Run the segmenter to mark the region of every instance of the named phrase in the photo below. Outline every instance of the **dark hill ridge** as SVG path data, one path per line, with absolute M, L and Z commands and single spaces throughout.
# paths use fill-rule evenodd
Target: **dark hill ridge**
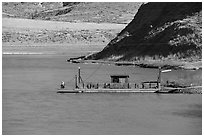
M 88 57 L 88 59 L 105 59 L 117 61 L 120 60 L 141 60 L 150 59 L 154 60 L 169 59 L 175 59 L 177 60 L 190 58 L 191 62 L 193 59 L 193 61 L 201 59 L 202 53 L 202 3 L 200 2 L 189 3 L 189 2 L 170 3 L 164 2 L 166 3 L 149 3 L 141 5 L 138 11 L 133 20 L 129 23 L 127 27 L 118 34 L 102 51 L 98 53 Z

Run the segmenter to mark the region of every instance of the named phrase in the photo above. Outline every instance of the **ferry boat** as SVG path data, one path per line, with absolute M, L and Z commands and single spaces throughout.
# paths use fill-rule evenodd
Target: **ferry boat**
M 129 83 L 129 75 L 110 75 L 110 82 L 108 83 L 85 83 L 82 78 L 80 74 L 81 74 L 80 67 L 78 69 L 78 75 L 75 75 L 75 88 L 73 89 L 67 89 L 64 84 L 62 84 L 60 89 L 58 89 L 57 93 L 157 93 L 161 91 L 161 68 L 159 68 L 158 79 L 155 81 L 146 81 L 139 83 L 141 84 L 133 83 Z

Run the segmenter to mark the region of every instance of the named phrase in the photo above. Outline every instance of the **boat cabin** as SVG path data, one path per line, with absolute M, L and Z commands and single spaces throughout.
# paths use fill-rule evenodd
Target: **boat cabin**
M 128 83 L 128 81 L 129 75 L 113 75 L 109 76 L 111 77 L 111 83 Z

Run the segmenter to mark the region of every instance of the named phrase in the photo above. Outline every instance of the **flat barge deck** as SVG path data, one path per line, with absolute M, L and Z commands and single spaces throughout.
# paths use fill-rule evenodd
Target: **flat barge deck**
M 59 89 L 57 93 L 155 93 L 159 91 L 159 89 L 72 89 L 74 90 L 66 89 Z

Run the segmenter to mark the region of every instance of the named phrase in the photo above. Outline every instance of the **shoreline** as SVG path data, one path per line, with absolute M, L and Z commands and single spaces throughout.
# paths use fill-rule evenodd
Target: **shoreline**
M 118 66 L 137 66 L 143 68 L 155 68 L 162 67 L 166 69 L 172 69 L 179 70 L 177 69 L 191 70 L 195 70 L 202 69 L 202 60 L 195 61 L 181 60 L 166 59 L 160 60 L 149 60 L 129 61 L 124 61 L 104 60 L 91 60 L 87 59 L 87 57 L 94 53 L 103 49 L 104 45 L 102 44 L 99 46 L 95 46 L 98 44 L 87 44 L 86 46 L 79 44 L 51 44 L 33 44 L 25 46 L 26 45 L 13 46 L 3 43 L 2 51 L 2 55 L 56 55 L 54 54 L 59 55 L 64 54 L 62 55 L 67 55 L 67 62 L 76 63 L 97 64 L 101 63 L 104 64 L 110 64 Z
M 138 62 L 130 61 L 114 61 L 96 60 L 90 60 L 82 59 L 86 57 L 84 56 L 79 56 L 81 57 L 72 58 L 68 59 L 67 62 L 74 63 L 94 64 L 101 64 L 99 63 L 106 64 L 120 66 L 137 66 L 143 68 L 156 68 L 160 67 L 165 68 L 178 70 L 177 69 L 191 70 L 195 70 L 202 69 L 202 61 L 192 62 L 194 63 L 185 62 L 181 62 L 177 61 L 169 63 L 170 62 L 166 61 L 157 60 L 153 62 L 143 61 L 136 61 Z

